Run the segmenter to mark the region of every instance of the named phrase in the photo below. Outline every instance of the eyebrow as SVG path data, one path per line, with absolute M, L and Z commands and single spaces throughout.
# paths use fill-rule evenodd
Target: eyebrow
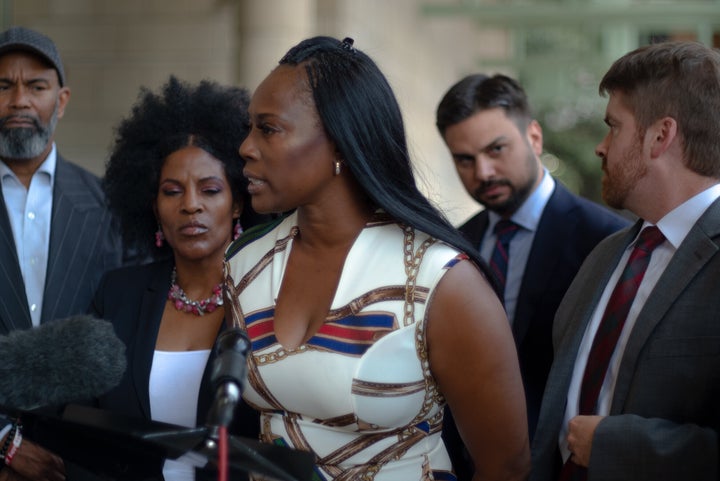
M 483 151 L 490 147 L 501 142 L 509 140 L 509 137 L 503 134 L 504 135 L 500 135 L 483 147 Z
M 203 177 L 199 179 L 198 178 L 198 182 L 204 182 L 216 180 L 222 182 L 226 182 L 222 177 L 218 176 L 206 176 L 208 177 Z M 169 177 L 168 178 L 160 179 L 159 185 L 168 182 L 175 183 L 179 184 L 183 182 L 178 179 L 177 179 Z
M 500 143 L 509 139 L 506 135 L 499 135 L 490 142 L 479 149 L 479 151 L 484 152 L 496 145 Z M 475 157 L 475 153 L 459 152 L 455 152 L 451 151 L 452 157 L 457 160 L 470 159 Z
M 277 114 L 264 112 L 253 114 L 251 111 L 250 114 L 251 119 L 255 119 L 259 121 L 266 120 L 270 118 L 276 118 L 280 117 Z
M 34 77 L 24 81 L 25 84 L 42 83 L 51 84 L 51 79 L 41 76 L 37 76 L 39 77 Z M 16 80 L 8 77 L 0 77 L 0 82 L 12 84 L 18 83 Z
M 509 137 L 507 135 L 501 134 L 486 144 L 482 146 L 479 150 L 484 152 L 496 145 L 498 144 L 509 140 Z

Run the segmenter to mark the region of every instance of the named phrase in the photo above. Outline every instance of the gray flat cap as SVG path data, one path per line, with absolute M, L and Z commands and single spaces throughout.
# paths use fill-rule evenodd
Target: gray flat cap
M 38 55 L 42 58 L 57 71 L 60 86 L 64 86 L 65 80 L 63 65 L 58 52 L 54 43 L 50 38 L 36 31 L 24 27 L 14 26 L 0 33 L 0 55 L 12 51 L 28 51 Z

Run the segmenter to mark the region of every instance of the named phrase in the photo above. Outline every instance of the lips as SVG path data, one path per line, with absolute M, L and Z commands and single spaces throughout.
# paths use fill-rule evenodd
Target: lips
M 503 182 L 491 182 L 484 185 L 477 189 L 477 196 L 491 198 L 496 197 L 503 194 L 504 190 L 502 189 L 506 188 L 506 184 Z
M 251 194 L 257 193 L 266 183 L 266 182 L 256 177 L 252 177 L 251 175 L 247 175 L 248 183 L 248 193 Z
M 189 236 L 194 236 L 203 234 L 208 232 L 208 228 L 203 224 L 196 222 L 192 222 L 181 226 L 180 231 L 181 234 Z
M 34 119 L 26 117 L 8 117 L 3 120 L 2 126 L 6 128 L 36 128 L 36 123 Z
M 483 195 L 490 196 L 497 195 L 502 187 L 501 185 L 492 185 L 485 188 L 481 189 L 481 194 Z

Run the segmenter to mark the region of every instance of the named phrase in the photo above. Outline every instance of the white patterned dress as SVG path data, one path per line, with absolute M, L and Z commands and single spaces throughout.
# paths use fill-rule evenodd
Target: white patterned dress
M 306 343 L 293 350 L 283 348 L 274 336 L 273 317 L 277 297 L 297 229 L 295 214 L 290 215 L 274 226 L 249 232 L 229 248 L 225 268 L 233 322 L 246 329 L 252 344 L 252 354 L 248 356 L 248 373 L 243 395 L 248 402 L 262 412 L 262 440 L 315 453 L 316 459 L 316 479 L 339 481 L 373 479 L 377 481 L 454 480 L 449 459 L 441 439 L 443 399 L 429 370 L 425 336 L 425 311 L 437 284 L 449 267 L 466 256 L 445 244 L 398 224 L 379 213 L 364 228 L 350 250 L 326 322 Z M 415 302 L 406 303 L 406 295 Z

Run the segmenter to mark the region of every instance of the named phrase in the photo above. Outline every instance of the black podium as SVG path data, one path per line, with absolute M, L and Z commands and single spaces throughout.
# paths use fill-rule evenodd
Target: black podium
M 211 427 L 185 428 L 158 422 L 123 416 L 103 410 L 72 404 L 59 408 L 47 408 L 29 411 L 12 410 L 20 416 L 33 441 L 99 477 L 118 481 L 149 479 L 158 475 L 165 459 L 191 458 L 195 466 L 217 471 L 217 445 Z M 310 481 L 313 471 L 313 456 L 309 453 L 239 437 L 228 436 L 228 465 L 231 480 L 234 473 L 256 473 L 280 481 Z

